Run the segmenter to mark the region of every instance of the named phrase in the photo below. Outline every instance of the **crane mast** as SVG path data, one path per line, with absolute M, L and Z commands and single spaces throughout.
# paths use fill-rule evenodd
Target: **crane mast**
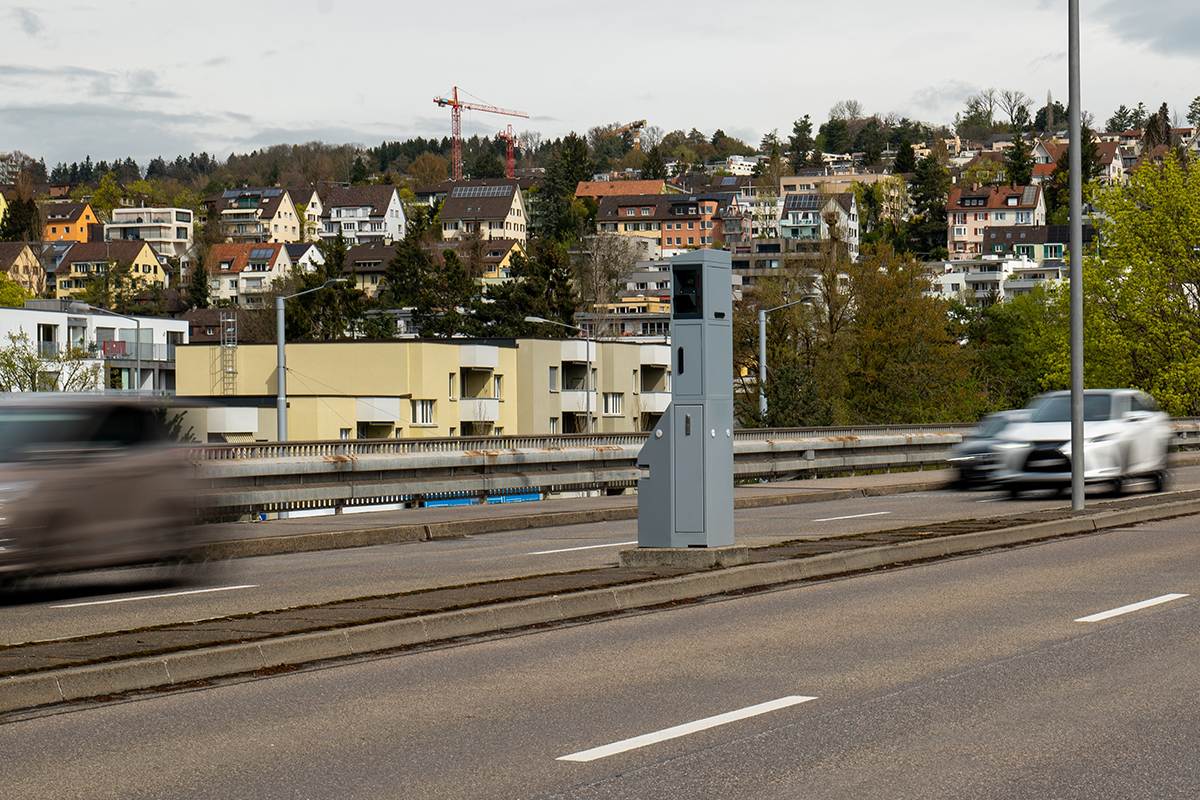
M 434 102 L 441 107 L 450 106 L 452 113 L 452 181 L 462 181 L 462 150 L 461 127 L 461 112 L 463 108 L 497 114 L 517 117 L 528 118 L 529 114 L 519 111 L 505 109 L 482 103 L 473 103 L 460 100 L 458 96 L 458 87 L 454 86 L 450 98 L 438 96 L 434 98 Z M 509 161 L 511 174 L 511 150 L 512 146 L 511 141 L 509 145 L 510 153 Z

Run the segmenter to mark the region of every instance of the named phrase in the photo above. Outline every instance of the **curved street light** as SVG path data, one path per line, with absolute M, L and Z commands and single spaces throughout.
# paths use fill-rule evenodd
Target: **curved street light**
M 796 300 L 771 308 L 759 310 L 758 315 L 759 343 L 759 379 L 758 383 L 759 395 L 759 408 L 760 414 L 765 421 L 767 410 L 767 399 L 765 393 L 765 386 L 767 374 L 766 335 L 767 314 L 771 312 L 806 302 L 813 299 L 817 299 L 820 295 L 812 294 L 807 294 Z
M 277 439 L 281 442 L 287 441 L 287 416 L 285 334 L 285 301 L 300 296 L 321 290 L 335 283 L 343 283 L 349 280 L 345 278 L 337 278 L 328 280 L 320 286 L 300 292 L 284 296 L 277 296 L 275 301 L 277 321 L 276 327 L 277 337 Z

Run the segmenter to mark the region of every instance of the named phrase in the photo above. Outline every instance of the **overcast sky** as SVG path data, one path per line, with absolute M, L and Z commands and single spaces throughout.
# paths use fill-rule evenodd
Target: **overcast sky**
M 605 3 L 538 0 L 427 2 L 308 0 L 64 3 L 60 1 L 0 5 L 0 152 L 21 150 L 48 163 L 133 157 L 144 167 L 149 158 L 205 151 L 223 158 L 267 145 L 317 140 L 373 146 L 385 140 L 449 135 L 451 113 L 432 102 L 457 86 L 487 104 L 530 113 L 530 120 L 464 111 L 463 135 L 491 136 L 508 124 L 552 138 L 598 125 L 643 119 L 665 131 L 696 128 L 710 135 L 717 127 L 754 145 L 772 128 L 787 136 L 794 120 L 808 113 L 817 127 L 838 100 L 858 99 L 869 113 L 892 113 L 949 125 L 969 95 L 981 88 L 1020 89 L 1043 105 L 1047 92 L 1067 104 L 1067 0 L 1016 0 L 988 5 L 932 0 L 846 0 L 827 2 L 769 0 Z M 1164 101 L 1182 117 L 1200 90 L 1200 5 L 1191 0 L 1082 0 L 1082 98 L 1101 125 L 1121 103 L 1157 109 Z

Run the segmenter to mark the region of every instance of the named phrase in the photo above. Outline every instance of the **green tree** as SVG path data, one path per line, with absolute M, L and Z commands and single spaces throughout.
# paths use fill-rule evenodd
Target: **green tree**
M 1157 113 L 1150 116 L 1146 123 L 1142 139 L 1143 152 L 1149 152 L 1159 145 L 1171 146 L 1173 140 L 1171 120 L 1168 105 L 1164 102 Z
M 789 166 L 794 174 L 807 167 L 814 166 L 820 166 L 820 153 L 815 151 L 816 143 L 812 135 L 813 131 L 812 123 L 809 115 L 804 115 L 801 119 L 794 121 L 793 130 L 788 142 L 790 152 L 789 159 Z
M 505 163 L 493 153 L 489 151 L 479 151 L 467 166 L 466 171 L 472 179 L 497 179 L 505 177 Z
M 112 210 L 124 201 L 124 193 L 118 185 L 112 173 L 108 172 L 101 177 L 99 186 L 92 194 L 89 203 L 98 220 L 107 220 L 111 218 Z
M 101 365 L 85 350 L 74 345 L 42 353 L 24 330 L 7 333 L 8 345 L 0 349 L 0 392 L 36 392 L 40 391 L 77 392 L 94 390 L 99 384 L 102 372 Z
M 1047 205 L 1047 219 L 1050 224 L 1059 224 L 1064 225 L 1069 223 L 1069 148 L 1065 148 L 1060 155 L 1050 179 L 1045 188 Z M 1085 199 L 1091 195 L 1093 182 L 1101 175 L 1100 159 L 1095 138 L 1090 130 L 1085 126 L 1081 128 L 1081 159 L 1082 173 L 1081 178 Z
M 346 270 L 347 244 L 340 230 L 333 240 L 320 242 L 318 246 L 324 261 L 310 272 L 293 272 L 293 293 L 317 289 L 332 280 L 345 279 L 345 283 L 333 283 L 322 289 L 293 299 L 286 304 L 286 326 L 288 338 L 327 341 L 345 338 L 360 326 L 365 311 L 363 293 L 356 285 L 356 276 L 353 270 Z
M 1013 144 L 1005 153 L 1005 170 L 1008 182 L 1015 185 L 1022 186 L 1031 185 L 1034 163 L 1031 150 L 1022 132 L 1015 132 L 1013 140 Z
M 1172 151 L 1161 163 L 1145 163 L 1134 173 L 1128 186 L 1113 185 L 1100 191 L 1095 199 L 1097 232 L 1103 244 L 1102 252 L 1085 256 L 1083 265 L 1084 349 L 1085 386 L 1091 387 L 1132 386 L 1152 393 L 1167 412 L 1177 416 L 1200 416 L 1200 307 L 1196 302 L 1200 289 L 1200 171 L 1192 169 Z M 1051 296 L 1056 323 L 1045 328 L 1042 336 L 1050 343 L 1043 380 L 1046 388 L 1064 388 L 1069 385 L 1069 294 L 1064 288 Z
M 917 162 L 912 144 L 906 141 L 901 144 L 897 152 L 896 158 L 893 164 L 892 169 L 893 173 L 900 174 L 909 174 L 916 171 Z
M 18 196 L 9 203 L 7 210 L 0 222 L 0 241 L 12 242 L 31 241 L 39 239 L 44 232 L 44 225 L 38 204 L 32 197 L 24 198 Z
M 19 284 L 9 279 L 7 274 L 0 272 L 0 307 L 23 308 L 25 300 L 30 299 L 34 296 Z
M 534 336 L 549 338 L 562 338 L 573 335 L 570 330 L 559 326 L 524 322 L 526 316 L 536 316 L 574 326 L 574 315 L 581 303 L 573 287 L 571 266 L 560 247 L 542 240 L 533 240 L 528 255 L 514 254 L 511 263 L 512 280 L 486 287 L 481 302 L 477 303 L 474 314 L 474 330 L 481 336 L 509 337 Z
M 386 267 L 380 298 L 384 307 L 391 308 L 417 307 L 423 299 L 428 279 L 434 268 L 431 252 L 437 230 L 432 216 L 425 207 L 415 206 L 411 210 L 408 220 L 406 235 L 397 245 L 395 254 Z
M 1200 126 L 1200 96 L 1197 96 L 1189 105 L 1188 113 L 1186 118 L 1191 126 Z
M 594 172 L 594 163 L 589 159 L 587 141 L 573 132 L 565 137 L 549 159 L 540 206 L 540 235 L 561 243 L 569 242 L 579 234 L 579 217 L 585 210 L 575 202 L 575 192 L 580 182 L 590 180 Z
M 913 252 L 929 254 L 929 258 L 935 258 L 935 252 L 944 252 L 947 239 L 947 211 L 946 207 L 950 186 L 949 173 L 932 153 L 919 161 L 911 186 L 910 194 L 914 213 L 906 228 L 905 236 L 908 248 Z
M 210 277 L 207 270 L 201 262 L 193 262 L 190 269 L 187 298 L 189 306 L 194 309 L 204 309 L 210 306 Z
M 1052 322 L 1044 293 L 1039 286 L 1033 293 L 981 306 L 970 306 L 954 303 L 954 316 L 961 320 L 961 337 L 971 358 L 974 378 L 987 396 L 988 411 L 1022 407 L 1044 387 L 1042 381 L 1046 360 L 1044 332 Z
M 144 313 L 148 310 L 137 304 L 138 296 L 145 288 L 131 262 L 122 262 L 110 261 L 92 274 L 81 295 L 81 299 L 88 304 L 108 309 L 121 314 Z
M 970 355 L 961 347 L 951 328 L 945 302 L 927 294 L 928 282 L 923 263 L 897 255 L 887 246 L 866 246 L 859 261 L 846 264 L 854 313 L 851 325 L 852 350 L 846 366 L 847 393 L 845 407 L 850 422 L 858 424 L 906 423 L 911 424 L 976 420 L 986 404 L 986 397 L 972 378 Z
M 845 119 L 831 119 L 820 126 L 817 138 L 817 147 L 823 152 L 845 154 L 851 151 L 853 140 L 850 129 L 850 123 Z
M 414 311 L 413 321 L 420 336 L 430 338 L 445 338 L 469 334 L 478 327 L 471 315 L 476 306 L 479 293 L 478 285 L 472 280 L 455 250 L 447 249 L 442 254 L 443 265 L 428 275 L 425 285 Z
M 642 167 L 642 179 L 649 180 L 666 180 L 669 176 L 661 146 L 656 144 L 646 152 L 646 158 Z
M 365 185 L 368 181 L 369 171 L 361 156 L 355 159 L 350 175 L 350 183 L 354 185 Z M 278 172 L 278 165 L 274 167 Z

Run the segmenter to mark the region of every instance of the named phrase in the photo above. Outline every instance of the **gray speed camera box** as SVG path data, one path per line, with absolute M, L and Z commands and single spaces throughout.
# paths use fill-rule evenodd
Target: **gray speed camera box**
M 725 250 L 697 250 L 671 258 L 672 279 L 671 342 L 672 364 L 672 400 L 639 454 L 638 542 L 639 548 L 725 547 L 733 544 L 733 449 L 732 282 L 731 255 Z

